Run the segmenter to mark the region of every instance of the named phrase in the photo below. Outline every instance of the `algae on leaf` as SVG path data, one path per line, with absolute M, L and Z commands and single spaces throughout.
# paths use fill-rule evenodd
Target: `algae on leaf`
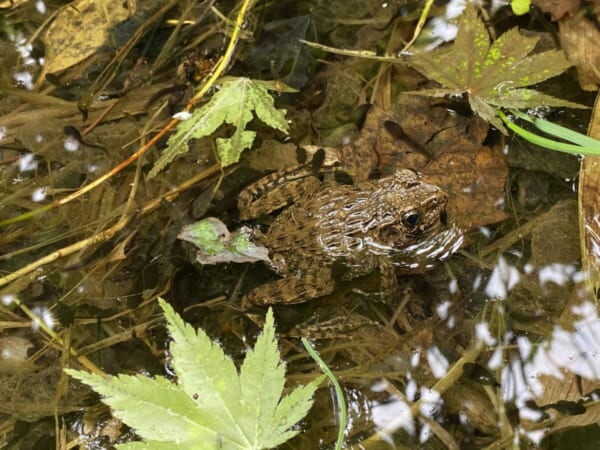
M 232 360 L 201 330 L 193 330 L 164 300 L 158 299 L 168 321 L 168 328 L 173 340 L 170 347 L 173 369 L 177 377 L 177 385 L 164 377 L 149 378 L 141 375 L 132 376 L 124 375 L 108 378 L 82 371 L 66 369 L 68 374 L 89 385 L 104 397 L 104 402 L 112 408 L 114 415 L 133 428 L 144 441 L 116 445 L 120 449 L 218 449 L 261 449 L 272 448 L 288 440 L 300 431 L 291 428 L 305 416 L 312 405 L 312 396 L 322 380 L 322 376 L 282 397 L 285 380 L 285 365 L 281 360 L 277 346 L 272 309 L 268 311 L 262 335 L 258 337 L 253 350 L 247 353 L 239 374 Z
M 496 107 L 516 109 L 545 106 L 585 108 L 586 106 L 553 97 L 533 89 L 523 88 L 538 83 L 560 74 L 572 65 L 560 50 L 550 50 L 528 56 L 534 49 L 540 38 L 521 35 L 517 28 L 510 29 L 492 43 L 483 22 L 479 19 L 475 7 L 469 2 L 459 24 L 459 31 L 453 44 L 430 53 L 418 53 L 408 59 L 409 64 L 426 76 L 440 84 L 444 88 L 420 90 L 414 94 L 438 96 L 467 94 L 470 105 L 474 112 L 506 134 L 502 121 L 496 116 Z
M 282 84 L 272 81 L 252 80 L 248 78 L 227 76 L 221 79 L 218 88 L 207 103 L 191 112 L 191 117 L 179 123 L 176 131 L 168 140 L 167 147 L 150 172 L 148 177 L 153 177 L 178 156 L 188 151 L 188 142 L 192 139 L 202 138 L 210 135 L 222 125 L 231 123 L 236 129 L 229 138 L 217 138 L 217 151 L 222 167 L 228 166 L 238 161 L 242 151 L 250 147 L 254 140 L 256 133 L 246 129 L 247 124 L 252 120 L 254 115 L 267 125 L 287 134 L 289 129 L 285 116 L 286 110 L 275 108 L 273 98 L 267 90 L 281 90 Z M 292 89 L 283 86 L 286 92 Z

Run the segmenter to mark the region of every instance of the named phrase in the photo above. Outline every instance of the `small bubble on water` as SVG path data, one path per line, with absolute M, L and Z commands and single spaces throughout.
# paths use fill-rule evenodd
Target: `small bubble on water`
M 45 187 L 41 187 L 34 190 L 31 196 L 32 201 L 36 202 L 40 202 L 42 201 L 46 198 L 47 194 L 47 188 Z
M 18 162 L 20 172 L 32 171 L 37 169 L 37 162 L 33 153 L 22 154 Z
M 67 136 L 64 141 L 64 149 L 70 152 L 73 152 L 78 150 L 80 145 L 78 140 L 72 136 Z
M 40 0 L 37 0 L 35 4 L 36 9 L 38 12 L 38 13 L 42 14 L 42 15 L 46 13 L 47 9 L 45 4 L 44 1 Z

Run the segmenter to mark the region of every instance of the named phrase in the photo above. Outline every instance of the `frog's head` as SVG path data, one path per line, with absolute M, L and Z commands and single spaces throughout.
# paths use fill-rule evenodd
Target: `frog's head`
M 392 257 L 395 265 L 407 268 L 407 271 L 418 271 L 435 259 L 440 259 L 440 255 L 449 254 L 457 249 L 462 239 L 460 232 L 455 228 L 448 228 L 446 211 L 447 195 L 440 187 L 427 183 L 415 172 L 408 170 L 398 171 L 392 178 L 380 180 L 382 186 L 379 191 L 376 211 L 377 219 L 372 221 L 374 225 L 370 232 L 373 244 Z
M 409 170 L 397 171 L 394 176 L 380 180 L 380 188 L 376 194 L 376 218 L 373 222 L 373 235 L 381 244 L 396 248 L 403 248 L 437 232 L 446 226 L 446 214 L 447 196 L 440 187 L 424 182 L 418 174 Z

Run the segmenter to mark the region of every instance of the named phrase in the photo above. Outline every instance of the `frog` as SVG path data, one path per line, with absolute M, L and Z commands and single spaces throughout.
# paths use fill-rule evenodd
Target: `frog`
M 282 278 L 256 287 L 242 298 L 243 307 L 304 303 L 333 293 L 338 282 L 350 280 L 377 271 L 380 275 L 380 294 L 385 297 L 392 295 L 397 286 L 396 273 L 419 273 L 433 266 L 435 261 L 445 258 L 460 246 L 461 239 L 459 230 L 448 228 L 446 211 L 448 196 L 439 186 L 426 182 L 421 174 L 409 169 L 401 169 L 386 177 L 342 184 L 332 179 L 322 181 L 312 166 L 286 169 L 271 174 L 245 188 L 237 197 L 241 220 L 252 220 L 281 209 L 266 232 L 256 231 L 254 238 L 258 244 L 267 248 L 269 253 L 268 266 Z

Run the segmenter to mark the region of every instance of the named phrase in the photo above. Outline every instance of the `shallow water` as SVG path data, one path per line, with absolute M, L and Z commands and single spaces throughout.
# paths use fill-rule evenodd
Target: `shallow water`
M 506 138 L 471 113 L 464 99 L 429 99 L 399 93 L 423 87 L 428 81 L 406 66 L 325 53 L 297 43 L 299 38 L 336 47 L 395 52 L 410 38 L 418 13 L 412 3 L 312 2 L 257 6 L 248 25 L 256 39 L 243 38 L 228 74 L 284 81 L 301 92 L 275 94 L 277 107 L 285 108 L 291 125 L 289 138 L 253 120 L 258 139 L 239 165 L 221 172 L 216 164 L 213 138 L 198 139 L 154 179 L 145 178 L 166 144 L 163 140 L 141 158 L 80 198 L 2 227 L 0 342 L 0 441 L 7 448 L 64 448 L 78 440 L 89 448 L 107 448 L 134 438 L 82 385 L 66 377 L 59 369 L 90 364 L 106 372 L 173 376 L 164 351 L 169 341 L 155 297 L 163 296 L 195 327 L 202 328 L 239 363 L 257 334 L 265 308 L 241 309 L 241 297 L 251 289 L 279 278 L 262 263 L 203 265 L 196 261 L 196 248 L 177 239 L 182 227 L 202 217 L 218 217 L 232 230 L 240 226 L 236 204 L 238 191 L 264 174 L 306 160 L 300 145 L 311 144 L 339 149 L 345 164 L 341 173 L 321 175 L 324 179 L 385 177 L 399 168 L 415 169 L 448 192 L 450 221 L 465 231 L 464 245 L 454 255 L 421 274 L 398 275 L 398 288 L 392 298 L 381 298 L 378 272 L 350 281 L 339 277 L 333 294 L 307 303 L 274 307 L 281 353 L 286 362 L 289 386 L 315 378 L 320 370 L 299 345 L 298 336 L 307 336 L 343 385 L 349 413 L 344 448 L 569 448 L 571 442 L 590 449 L 596 438 L 600 322 L 594 290 L 596 285 L 593 244 L 581 262 L 580 205 L 589 206 L 576 189 L 581 164 L 578 158 L 537 148 L 513 136 Z M 119 164 L 159 131 L 192 95 L 191 85 L 202 79 L 227 44 L 221 21 L 202 3 L 192 5 L 185 18 L 197 24 L 175 29 L 164 19 L 184 16 L 184 5 L 175 6 L 167 15 L 153 17 L 160 4 L 121 12 L 131 18 L 101 44 L 57 76 L 41 79 L 57 32 L 33 33 L 54 12 L 48 4 L 15 2 L 0 15 L 0 83 L 1 221 L 65 198 Z M 338 420 L 331 389 L 323 385 L 299 435 L 284 448 L 333 448 Z M 590 105 L 591 94 L 580 91 L 571 72 L 544 84 L 545 91 Z M 540 109 L 546 118 L 585 132 L 590 111 Z M 543 24 L 510 18 L 503 9 L 490 16 L 499 33 L 517 24 L 541 33 Z M 126 41 L 133 45 L 99 89 L 95 84 L 102 68 Z M 152 20 L 156 24 L 134 44 L 136 24 Z M 265 231 L 272 217 L 246 222 Z M 212 137 L 229 137 L 233 129 L 219 128 Z M 433 39 L 422 39 L 416 47 L 431 47 Z M 91 95 L 96 100 L 89 105 L 76 102 Z M 595 230 L 593 222 L 581 222 L 587 230 Z M 232 16 L 224 4 L 217 9 Z M 543 32 L 544 46 L 552 38 Z M 590 231 L 584 238 L 596 242 Z

